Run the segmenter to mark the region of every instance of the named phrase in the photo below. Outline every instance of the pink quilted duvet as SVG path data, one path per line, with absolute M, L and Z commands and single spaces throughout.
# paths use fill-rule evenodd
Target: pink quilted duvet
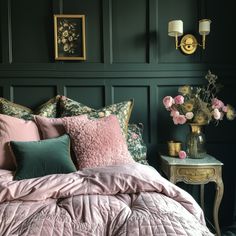
M 69 174 L 64 174 L 51 175 L 39 178 L 19 181 L 12 181 L 12 175 L 10 171 L 0 170 L 0 235 L 35 236 L 54 236 L 58 235 L 63 236 L 131 236 L 143 235 L 145 236 L 158 235 L 179 236 L 186 235 L 201 236 L 212 235 L 206 227 L 201 209 L 189 194 L 169 182 L 160 176 L 156 170 L 151 167 L 135 163 L 135 164 L 88 169 Z

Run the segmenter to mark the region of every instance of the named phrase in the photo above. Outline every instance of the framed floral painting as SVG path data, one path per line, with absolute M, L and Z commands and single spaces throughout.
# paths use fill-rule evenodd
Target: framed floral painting
M 54 15 L 54 28 L 55 50 L 55 60 L 85 60 L 86 58 L 85 35 L 85 15 Z

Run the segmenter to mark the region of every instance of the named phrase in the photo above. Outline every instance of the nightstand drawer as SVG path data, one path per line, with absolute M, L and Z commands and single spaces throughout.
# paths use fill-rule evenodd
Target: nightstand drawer
M 200 168 L 192 167 L 183 167 L 179 166 L 176 170 L 177 179 L 179 179 L 184 178 L 181 180 L 185 180 L 188 182 L 198 183 L 199 182 L 201 183 L 207 181 L 207 182 L 215 178 L 216 172 L 215 168 L 210 167 L 208 168 L 203 168 L 205 167 Z

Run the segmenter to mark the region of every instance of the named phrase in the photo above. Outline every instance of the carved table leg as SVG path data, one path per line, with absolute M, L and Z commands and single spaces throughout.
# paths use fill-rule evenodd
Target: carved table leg
M 170 169 L 169 174 L 170 172 L 169 180 L 171 183 L 176 184 L 176 178 L 175 171 L 175 167 L 170 167 Z
M 205 209 L 204 204 L 205 206 L 204 199 L 204 184 L 201 184 L 200 187 L 200 197 L 201 207 L 204 213 L 204 207 Z
M 216 229 L 217 236 L 220 236 L 221 234 L 220 230 L 218 217 L 219 207 L 223 196 L 224 188 L 223 182 L 221 178 L 216 182 L 216 192 L 214 206 L 213 213 L 215 229 Z
M 171 183 L 176 184 L 176 180 L 174 176 L 171 176 L 169 180 Z

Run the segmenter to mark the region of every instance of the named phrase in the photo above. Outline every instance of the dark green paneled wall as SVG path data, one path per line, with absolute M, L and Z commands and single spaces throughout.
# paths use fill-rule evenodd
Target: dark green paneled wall
M 26 63 L 28 62 L 33 63 L 37 63 L 50 62 L 52 58 L 52 54 L 53 46 L 51 42 L 53 41 L 53 32 L 49 29 L 53 27 L 52 14 L 52 6 L 51 1 L 46 0 L 36 1 L 30 1 L 26 0 L 18 1 L 15 0 L 7 2 L 11 2 L 11 18 L 11 27 L 9 30 L 11 31 L 12 55 L 12 59 L 13 63 Z M 33 10 L 33 6 L 35 6 L 37 10 Z
M 131 98 L 135 98 L 135 104 L 131 122 L 143 122 L 145 126 L 145 139 L 149 148 L 149 160 L 151 164 L 157 167 L 157 152 L 164 149 L 167 140 L 175 138 L 184 141 L 188 126 L 174 126 L 168 114 L 162 106 L 162 98 L 167 95 L 176 95 L 178 86 L 185 84 L 198 85 L 204 82 L 203 78 L 209 68 L 219 76 L 219 81 L 226 86 L 219 96 L 236 107 L 235 93 L 236 85 L 235 75 L 236 71 L 236 48 L 232 44 L 232 31 L 230 27 L 235 22 L 234 11 L 234 1 L 230 0 L 223 4 L 221 1 L 205 0 L 95 0 L 0 0 L 0 95 L 27 106 L 35 107 L 49 98 L 57 94 L 63 94 L 88 105 L 96 108 Z M 220 213 L 222 226 L 229 225 L 233 219 L 235 192 L 236 179 L 233 173 L 236 162 L 234 153 L 236 126 L 235 122 L 223 121 L 218 127 L 208 126 L 206 130 L 209 152 L 219 158 L 224 164 L 223 174 L 225 185 L 225 192 Z M 87 61 L 54 61 L 53 14 L 86 14 L 86 41 Z M 199 41 L 198 20 L 202 18 L 210 18 L 212 22 L 212 30 L 207 39 L 206 50 L 198 49 L 194 55 L 186 56 L 175 50 L 174 39 L 167 35 L 167 24 L 170 19 L 182 19 L 184 23 L 184 32 L 195 34 Z M 213 197 L 211 192 L 209 196 L 210 202 Z
M 112 3 L 112 43 L 113 59 L 113 63 L 147 63 L 147 28 L 148 22 L 147 13 L 147 7 L 148 1 L 138 0 L 128 0 L 130 1 L 122 0 L 113 0 Z

